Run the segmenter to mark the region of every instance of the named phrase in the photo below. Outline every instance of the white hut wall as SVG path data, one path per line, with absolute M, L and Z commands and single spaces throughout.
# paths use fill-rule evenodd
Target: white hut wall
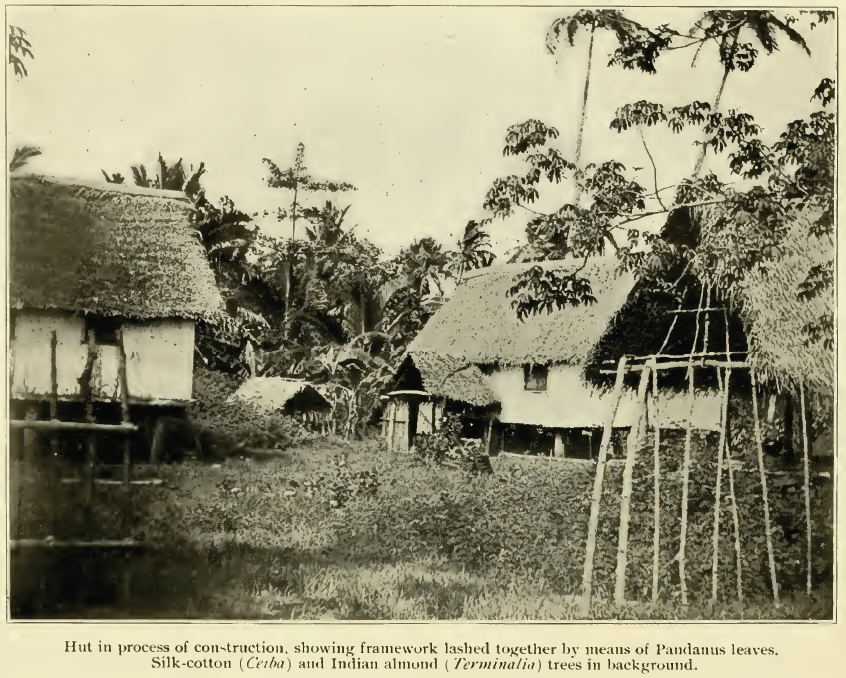
M 194 322 L 185 320 L 160 320 L 151 322 L 124 325 L 123 338 L 127 361 L 127 383 L 129 392 L 132 396 L 143 399 L 190 400 L 192 393 L 193 378 Z
M 582 377 L 582 368 L 578 366 L 552 365 L 548 370 L 546 391 L 527 391 L 524 386 L 524 371 L 522 366 L 500 368 L 489 377 L 489 384 L 501 405 L 500 422 L 508 424 L 526 424 L 551 428 L 596 428 L 604 426 L 608 410 L 613 406 L 611 393 L 601 392 L 584 383 Z M 636 393 L 627 388 L 620 403 L 614 423 L 615 427 L 630 427 L 637 416 Z
M 68 314 L 46 314 L 34 312 L 18 312 L 14 321 L 14 335 L 10 346 L 12 362 L 12 396 L 18 398 L 34 396 L 45 396 L 53 394 L 51 374 L 52 352 L 52 333 L 56 332 L 56 367 L 57 395 L 71 396 L 80 394 L 79 378 L 85 370 L 88 350 L 85 340 L 85 323 L 83 318 Z
M 393 404 L 393 414 L 392 421 L 389 427 L 391 437 L 390 442 L 390 450 L 408 451 L 409 447 L 409 402 L 402 400 L 395 400 Z
M 427 400 L 419 403 L 417 419 L 417 423 L 416 434 L 432 434 L 436 429 L 436 415 L 435 411 L 436 407 L 435 401 L 431 400 Z

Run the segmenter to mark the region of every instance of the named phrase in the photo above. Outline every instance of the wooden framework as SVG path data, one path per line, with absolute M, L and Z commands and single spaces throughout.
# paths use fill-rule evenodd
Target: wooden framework
M 614 370 L 601 370 L 617 374 L 598 458 L 588 521 L 580 609 L 583 616 L 589 614 L 593 580 L 593 567 L 599 519 L 600 503 L 612 427 L 622 395 L 624 379 L 627 372 L 640 372 L 637 400 L 640 410 L 628 437 L 621 500 L 614 602 L 618 607 L 625 604 L 625 594 L 629 528 L 634 465 L 647 428 L 647 402 L 650 380 L 653 394 L 658 394 L 658 377 L 661 370 L 686 368 L 690 408 L 685 427 L 679 552 L 674 559 L 678 563 L 682 605 L 687 605 L 686 556 L 688 517 L 688 499 L 694 403 L 694 373 L 696 367 L 716 367 L 721 404 L 712 540 L 711 585 L 710 605 L 716 604 L 718 591 L 720 521 L 723 469 L 727 470 L 731 513 L 732 513 L 737 576 L 737 601 L 743 601 L 741 538 L 729 433 L 729 403 L 730 381 L 733 369 L 748 369 L 752 385 L 752 408 L 757 459 L 764 509 L 764 528 L 771 586 L 775 607 L 781 605 L 776 571 L 766 473 L 757 398 L 757 383 L 754 366 L 736 358 L 745 355 L 730 350 L 728 312 L 723 308 L 710 306 L 710 289 L 703 287 L 697 308 L 670 311 L 674 317 L 663 345 L 657 354 L 636 357 L 623 355 Z M 659 409 L 656 402 L 654 421 L 650 422 L 654 431 L 654 467 L 653 474 L 654 508 L 652 582 L 652 603 L 658 603 L 660 582 L 660 430 Z M 812 522 L 810 505 L 808 443 L 804 388 L 801 383 L 799 389 L 803 440 L 804 496 L 807 539 L 806 558 L 807 575 L 806 588 L 810 595 L 812 584 Z M 696 330 L 690 353 L 684 356 L 662 354 L 679 317 L 683 313 L 696 313 Z M 710 313 L 721 313 L 725 324 L 725 351 L 708 351 Z M 700 318 L 705 315 L 702 351 L 697 351 L 700 337 Z
M 149 481 L 131 481 L 131 436 L 139 430 L 138 424 L 131 422 L 126 372 L 126 355 L 124 350 L 122 332 L 117 335 L 120 346 L 118 372 L 120 390 L 121 424 L 103 424 L 94 421 L 93 406 L 96 399 L 90 393 L 82 400 L 86 403 L 85 421 L 66 421 L 58 419 L 58 402 L 76 401 L 80 398 L 63 398 L 58 395 L 57 364 L 57 332 L 53 330 L 51 336 L 51 364 L 50 368 L 51 392 L 44 398 L 49 404 L 50 420 L 27 419 L 11 420 L 9 424 L 11 429 L 40 431 L 50 437 L 51 457 L 55 459 L 60 455 L 60 436 L 62 432 L 75 431 L 86 432 L 85 461 L 81 480 L 76 478 L 60 479 L 54 477 L 55 473 L 52 463 L 48 473 L 50 485 L 83 482 L 85 503 L 91 502 L 96 484 L 120 484 L 125 491 L 132 485 L 149 484 Z M 98 455 L 97 450 L 97 433 L 119 434 L 123 436 L 123 453 L 121 481 L 110 481 L 97 478 Z M 96 347 L 93 329 L 89 329 L 89 363 L 93 362 L 96 352 Z M 45 543 L 37 540 L 21 540 L 18 546 L 29 546 Z M 89 542 L 72 542 L 78 545 L 88 545 Z M 17 541 L 11 540 L 13 548 Z M 99 542 L 90 542 L 94 546 Z

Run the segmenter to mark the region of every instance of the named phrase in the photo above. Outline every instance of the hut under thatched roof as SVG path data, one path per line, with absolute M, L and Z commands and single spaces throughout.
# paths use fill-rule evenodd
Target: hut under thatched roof
M 144 421 L 157 422 L 166 413 L 180 416 L 192 396 L 195 321 L 216 318 L 222 309 L 220 295 L 202 243 L 192 221 L 193 203 L 183 193 L 26 175 L 13 175 L 10 180 L 10 287 L 9 292 L 12 401 L 13 418 L 57 419 L 62 423 L 93 419 L 112 422 L 129 408 Z M 86 415 L 83 403 L 95 411 Z
M 254 377 L 247 379 L 228 400 L 231 401 L 242 401 L 248 403 L 265 412 L 275 412 L 285 415 L 292 415 L 320 411 L 328 411 L 331 406 L 328 400 L 313 386 L 304 380 L 279 377 Z
M 470 273 L 451 299 L 430 320 L 409 347 L 407 363 L 412 362 L 422 374 L 431 355 L 437 356 L 438 364 L 456 370 L 465 365 L 477 365 L 500 407 L 496 419 L 504 449 L 509 449 L 508 436 L 536 435 L 541 429 L 548 432 L 542 435 L 554 439 L 557 453 L 566 454 L 567 440 L 577 447 L 596 450 L 609 411 L 611 394 L 600 384 L 591 383 L 589 368 L 597 367 L 597 347 L 613 330 L 621 309 L 628 304 L 636 282 L 631 274 L 619 271 L 615 257 L 595 257 L 579 272 L 591 281 L 595 303 L 577 305 L 519 320 L 508 293 L 516 275 L 534 266 L 566 273 L 582 266 L 580 262 L 562 261 L 495 266 Z M 719 418 L 719 400 L 709 394 L 699 394 L 694 405 L 693 418 L 698 428 L 715 429 Z M 675 427 L 691 416 L 689 400 L 667 393 L 659 406 L 664 423 Z M 639 413 L 633 388 L 626 388 L 614 419 L 614 427 L 621 430 L 631 426 Z M 409 428 L 413 427 L 413 412 L 408 413 Z M 546 443 L 531 443 L 530 447 L 542 448 Z

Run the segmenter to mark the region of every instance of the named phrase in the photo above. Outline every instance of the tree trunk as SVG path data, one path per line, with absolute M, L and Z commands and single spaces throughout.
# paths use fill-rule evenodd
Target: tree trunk
M 631 428 L 628 437 L 621 498 L 620 519 L 618 534 L 618 545 L 615 590 L 615 602 L 616 606 L 622 606 L 625 601 L 625 592 L 631 498 L 633 486 L 633 471 L 642 434 L 645 427 L 647 415 L 646 397 L 650 374 L 645 368 L 641 373 L 637 399 L 640 411 L 634 424 Z
M 803 447 L 803 457 L 804 479 L 803 485 L 806 519 L 807 545 L 807 565 L 806 588 L 807 594 L 810 595 L 812 588 L 812 523 L 810 502 L 809 473 L 809 450 L 807 428 L 806 410 L 804 392 L 804 386 L 800 381 L 800 406 L 802 427 Z
M 752 398 L 755 436 L 756 440 L 758 462 L 761 480 L 765 526 L 765 533 L 774 602 L 776 608 L 780 605 L 772 539 L 766 475 L 764 463 L 763 448 L 759 417 L 756 391 L 757 387 L 754 368 L 750 368 L 752 387 Z
M 593 489 L 590 514 L 587 533 L 585 562 L 584 563 L 581 608 L 582 615 L 589 613 L 592 589 L 593 563 L 595 553 L 601 497 L 607 453 L 611 443 L 614 422 L 622 394 L 624 377 L 627 369 L 627 360 L 624 355 L 620 360 L 618 367 L 612 400 L 613 406 L 610 410 L 605 425 L 597 462 L 596 476 Z
M 718 112 L 720 104 L 727 78 L 730 72 L 730 68 L 726 65 L 716 98 L 713 112 Z M 698 176 L 700 172 L 706 156 L 706 146 L 703 145 L 700 155 L 695 166 L 694 177 Z M 739 34 L 739 29 L 733 33 L 732 56 L 736 46 Z
M 584 132 L 584 128 L 586 117 L 586 110 L 589 93 L 590 78 L 595 32 L 595 24 L 591 29 L 584 89 L 581 116 L 580 124 L 575 153 L 574 163 L 578 166 L 581 158 L 581 152 Z

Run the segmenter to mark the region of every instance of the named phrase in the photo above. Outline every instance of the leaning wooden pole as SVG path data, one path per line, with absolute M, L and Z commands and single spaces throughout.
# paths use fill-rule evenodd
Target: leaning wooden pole
M 718 592 L 719 546 L 719 539 L 721 504 L 722 474 L 726 441 L 727 437 L 729 383 L 731 374 L 731 367 L 726 367 L 724 379 L 720 379 L 722 401 L 720 435 L 718 446 L 717 472 L 715 486 L 714 523 L 712 541 L 712 580 L 711 605 L 716 604 Z
M 725 415 L 725 460 L 728 473 L 729 491 L 735 539 L 737 597 L 739 602 L 743 601 L 742 582 L 742 566 L 740 525 L 734 483 L 734 472 L 731 455 L 731 425 L 729 404 L 727 400 Z M 726 362 L 731 363 L 728 311 L 724 309 L 726 356 Z M 728 390 L 728 378 L 725 385 Z
M 805 510 L 806 516 L 807 550 L 806 560 L 807 564 L 806 589 L 808 595 L 810 596 L 812 589 L 812 522 L 810 500 L 809 444 L 808 441 L 806 411 L 804 392 L 804 384 L 800 381 L 800 402 L 803 440 L 804 492 Z
M 596 540 L 602 489 L 607 453 L 611 443 L 614 422 L 623 391 L 624 379 L 627 369 L 627 357 L 623 356 L 619 361 L 612 399 L 612 405 L 605 423 L 601 444 L 598 456 L 596 473 L 592 496 L 586 543 L 586 551 L 583 574 L 582 595 L 580 610 L 583 616 L 589 613 L 592 590 L 593 563 L 596 546 Z
M 687 605 L 687 591 L 685 571 L 688 512 L 689 479 L 690 471 L 690 457 L 692 437 L 692 421 L 695 402 L 694 389 L 694 378 L 693 359 L 698 341 L 699 329 L 699 320 L 703 303 L 705 289 L 703 285 L 696 314 L 696 325 L 693 343 L 689 359 L 688 374 L 689 415 L 686 424 L 686 431 L 682 475 L 681 523 L 680 528 L 680 545 L 678 557 L 681 593 L 681 604 Z
M 658 370 L 653 368 L 652 372 L 653 384 L 654 416 L 653 424 L 654 430 L 654 469 L 653 473 L 654 513 L 653 549 L 652 603 L 657 605 L 659 590 L 660 546 L 660 426 L 659 411 Z
M 627 438 L 627 445 L 622 487 L 616 573 L 614 601 L 616 606 L 622 606 L 625 601 L 625 593 L 629 528 L 633 482 L 633 472 L 642 435 L 645 428 L 647 416 L 647 390 L 650 379 L 649 370 L 643 369 L 641 374 L 637 397 L 639 411 Z
M 752 396 L 754 427 L 757 449 L 758 462 L 761 481 L 764 511 L 765 533 L 774 603 L 777 607 L 780 604 L 774 557 L 766 477 L 763 453 L 763 447 L 756 392 L 757 386 L 754 368 L 750 368 L 752 388 Z

